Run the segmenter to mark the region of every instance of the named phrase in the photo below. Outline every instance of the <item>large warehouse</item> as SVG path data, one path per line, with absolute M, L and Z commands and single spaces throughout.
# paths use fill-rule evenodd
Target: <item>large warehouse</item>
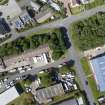
M 4 92 L 0 94 L 0 105 L 6 105 L 15 99 L 19 96 L 19 94 L 16 89 L 15 87 L 16 86 L 12 87 Z
M 101 92 L 104 91 L 105 91 L 105 55 L 103 56 L 102 56 L 95 58 L 91 60 L 90 61 L 90 65 L 91 63 L 92 70 L 94 74 L 94 76 L 96 80 L 97 86 Z

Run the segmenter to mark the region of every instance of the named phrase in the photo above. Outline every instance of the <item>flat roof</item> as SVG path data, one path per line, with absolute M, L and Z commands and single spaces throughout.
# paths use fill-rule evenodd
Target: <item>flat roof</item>
M 4 92 L 0 94 L 0 105 L 6 105 L 15 99 L 19 96 L 19 94 L 16 89 L 15 87 L 16 86 L 12 87 Z
M 91 60 L 90 61 L 92 67 L 93 73 L 94 71 L 96 81 L 98 86 L 100 90 L 101 91 L 105 91 L 105 55 L 103 56 L 102 56 L 95 58 Z

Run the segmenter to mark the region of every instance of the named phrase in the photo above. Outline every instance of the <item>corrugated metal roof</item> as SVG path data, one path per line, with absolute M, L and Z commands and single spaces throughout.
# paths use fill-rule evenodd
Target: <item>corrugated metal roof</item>
M 98 57 L 94 59 L 93 59 L 90 61 L 92 65 L 93 71 L 97 80 L 98 83 L 97 84 L 99 87 L 100 91 L 105 91 L 105 54 L 104 56 Z
M 0 94 L 0 105 L 6 105 L 15 99 L 19 96 L 19 94 L 16 89 L 17 88 L 13 87 L 4 92 Z

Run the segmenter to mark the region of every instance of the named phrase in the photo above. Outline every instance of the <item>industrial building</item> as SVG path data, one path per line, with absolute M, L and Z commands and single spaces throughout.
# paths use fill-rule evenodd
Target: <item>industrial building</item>
M 91 60 L 90 61 L 90 62 L 94 76 L 96 81 L 97 87 L 101 92 L 104 91 L 105 91 L 105 55 L 101 55 L 101 56 L 95 58 Z
M 18 92 L 15 87 L 15 86 L 10 88 L 4 92 L 0 94 L 0 105 L 6 105 L 15 99 L 20 96 Z

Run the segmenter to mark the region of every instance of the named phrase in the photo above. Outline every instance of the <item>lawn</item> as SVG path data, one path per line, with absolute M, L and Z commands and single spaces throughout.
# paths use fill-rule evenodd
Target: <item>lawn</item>
M 59 68 L 59 73 L 61 74 L 65 74 L 71 72 L 75 73 L 75 68 L 68 65 L 64 65 L 63 67 Z
M 52 81 L 50 76 L 48 72 L 45 72 L 40 74 L 39 72 L 38 77 L 40 78 L 41 82 L 41 86 L 43 87 L 47 87 L 51 85 Z
M 105 92 L 100 92 L 97 88 L 95 80 L 93 76 L 92 74 L 91 76 L 87 77 L 90 87 L 93 93 L 94 97 L 97 103 L 97 98 L 104 95 L 105 97 Z M 87 76 L 92 73 L 92 72 L 87 59 L 86 58 L 82 58 L 80 62 L 81 62 L 83 69 L 86 75 Z
M 73 14 L 77 14 L 84 11 L 85 9 L 86 8 L 82 5 L 72 8 L 71 9 L 71 13 Z
M 88 76 L 88 75 L 92 74 L 92 72 L 88 61 L 87 58 L 83 57 L 80 61 L 84 70 L 85 74 Z
M 25 89 L 25 87 L 29 87 L 31 85 L 32 81 L 28 79 L 26 80 L 22 80 L 17 83 L 20 84 L 20 85 L 24 91 Z
M 105 97 L 105 92 L 101 92 L 98 90 L 97 89 L 96 83 L 94 77 L 92 76 L 88 78 L 89 84 L 91 88 L 91 89 L 93 92 L 94 97 L 97 101 L 97 98 L 104 95 Z
M 24 93 L 19 96 L 21 97 L 19 97 L 13 101 L 8 104 L 9 105 L 35 105 L 34 99 L 31 93 L 26 94 L 28 93 Z

